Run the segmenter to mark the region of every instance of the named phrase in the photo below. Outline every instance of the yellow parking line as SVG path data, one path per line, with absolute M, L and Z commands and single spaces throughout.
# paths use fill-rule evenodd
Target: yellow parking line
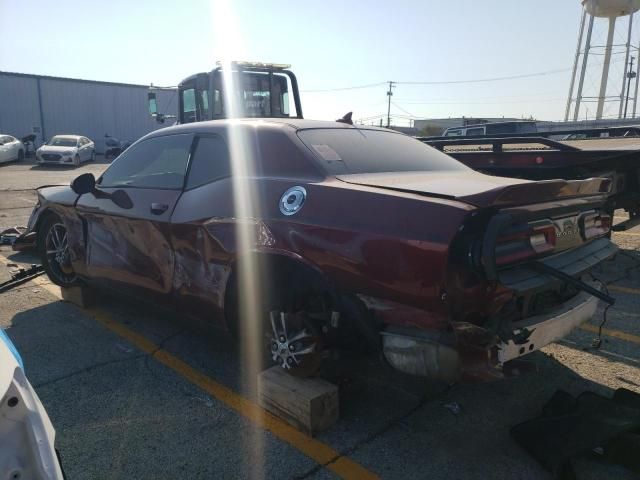
M 619 339 L 637 344 L 640 344 L 640 336 L 627 333 L 621 331 L 604 328 L 602 330 L 602 334 L 610 337 Z M 584 324 L 579 327 L 582 330 L 587 331 L 598 334 L 598 326 L 590 324 Z
M 346 479 L 375 479 L 379 477 L 351 459 L 342 455 L 330 446 L 303 433 L 286 423 L 254 403 L 208 377 L 138 333 L 115 321 L 107 314 L 99 309 L 91 308 L 83 311 L 105 327 L 131 343 L 193 384 L 197 386 L 227 406 L 254 423 L 295 448 L 318 463 L 324 466 L 340 477 Z M 57 298 L 62 299 L 60 288 L 53 284 L 45 277 L 38 277 L 31 281 L 46 290 Z
M 628 287 L 613 285 L 608 285 L 608 290 L 631 294 L 640 295 L 640 289 Z

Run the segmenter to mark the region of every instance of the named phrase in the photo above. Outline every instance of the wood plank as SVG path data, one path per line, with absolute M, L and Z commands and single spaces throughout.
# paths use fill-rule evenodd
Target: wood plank
M 82 308 L 88 308 L 95 305 L 96 301 L 96 295 L 94 290 L 85 286 L 80 286 L 76 287 L 62 287 L 61 290 L 62 300 L 72 303 Z
M 307 434 L 313 435 L 329 428 L 337 421 L 339 414 L 339 399 L 337 386 L 318 378 L 296 378 L 286 372 L 278 365 L 262 372 L 258 377 L 258 402 L 260 406 Z

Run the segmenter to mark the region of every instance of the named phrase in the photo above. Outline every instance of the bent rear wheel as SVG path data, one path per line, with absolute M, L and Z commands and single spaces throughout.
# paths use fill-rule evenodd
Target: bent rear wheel
M 69 248 L 68 234 L 65 224 L 56 216 L 53 215 L 44 220 L 42 228 L 39 232 L 38 246 L 43 267 L 52 282 L 63 287 L 70 287 L 77 284 L 77 278 L 71 264 Z

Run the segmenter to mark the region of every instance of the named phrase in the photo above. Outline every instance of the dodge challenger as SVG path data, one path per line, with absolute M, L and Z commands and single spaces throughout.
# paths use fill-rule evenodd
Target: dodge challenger
M 529 181 L 483 175 L 422 142 L 389 130 L 331 122 L 286 119 L 278 120 L 222 120 L 175 126 L 152 132 L 129 147 L 98 179 L 84 173 L 69 185 L 41 188 L 25 237 L 14 246 L 20 248 L 33 238 L 50 280 L 63 287 L 84 284 L 114 288 L 218 323 L 237 335 L 245 328 L 256 329 L 267 358 L 296 375 L 315 374 L 330 350 L 347 348 L 380 352 L 393 367 L 407 373 L 453 382 L 496 379 L 508 374 L 510 362 L 555 341 L 593 316 L 599 299 L 609 300 L 591 270 L 617 252 L 609 237 L 611 219 L 602 208 L 610 185 L 607 179 Z M 254 277 L 260 293 L 246 291 L 241 272 Z M 241 322 L 249 304 L 258 312 L 254 323 Z

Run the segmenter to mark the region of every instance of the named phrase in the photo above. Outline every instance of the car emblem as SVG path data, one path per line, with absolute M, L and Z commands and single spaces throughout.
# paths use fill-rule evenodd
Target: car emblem
M 282 196 L 279 203 L 279 207 L 282 214 L 289 216 L 298 212 L 302 207 L 306 199 L 307 192 L 302 186 L 296 186 L 287 190 Z
M 559 238 L 572 236 L 577 234 L 578 232 L 577 226 L 576 219 L 569 218 L 561 222 L 556 222 L 556 237 Z

